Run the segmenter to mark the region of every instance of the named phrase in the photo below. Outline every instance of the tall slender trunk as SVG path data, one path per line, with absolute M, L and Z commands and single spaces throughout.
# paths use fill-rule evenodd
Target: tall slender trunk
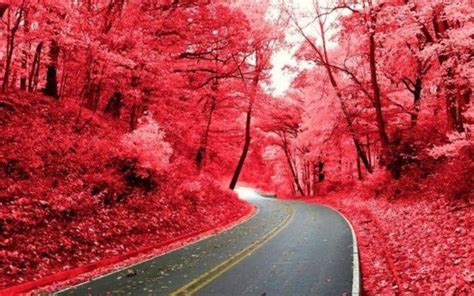
M 320 21 L 320 29 L 322 33 L 323 53 L 324 65 L 326 70 L 329 77 L 330 82 L 332 86 L 335 91 L 341 105 L 341 108 L 349 130 L 351 136 L 357 153 L 362 161 L 366 169 L 369 173 L 373 173 L 373 169 L 370 163 L 364 150 L 360 140 L 356 133 L 351 119 L 337 82 L 334 76 L 333 71 L 329 62 L 329 58 L 327 53 L 326 42 L 323 25 Z
M 10 76 L 12 59 L 15 46 L 15 40 L 16 34 L 20 26 L 21 22 L 23 18 L 24 8 L 24 2 L 18 9 L 16 13 L 15 12 L 16 18 L 14 23 L 11 27 L 11 10 L 8 11 L 8 19 L 7 23 L 8 31 L 8 35 L 6 47 L 6 61 L 5 68 L 4 77 L 2 85 L 2 92 L 5 93 L 8 87 L 9 80 Z
M 419 59 L 417 65 L 416 76 L 414 81 L 408 78 L 402 78 L 401 81 L 405 86 L 408 91 L 413 94 L 413 111 L 410 112 L 410 122 L 412 127 L 415 127 L 417 124 L 419 114 L 421 110 L 421 101 L 423 86 L 423 77 L 427 70 L 423 64 Z M 422 50 L 422 46 L 420 46 L 420 51 Z
M 462 111 L 458 102 L 455 79 L 456 79 L 453 66 L 449 65 L 445 70 L 442 76 L 441 84 L 446 100 L 445 107 L 446 105 L 447 123 L 449 128 L 456 131 L 461 132 L 465 131 L 463 122 Z M 446 32 L 449 28 L 449 24 L 442 10 L 437 14 L 435 13 L 431 21 L 433 26 L 434 35 L 433 37 L 426 24 L 422 21 L 418 15 L 414 16 L 420 28 L 420 30 L 425 39 L 426 44 L 432 44 L 436 42 L 441 43 L 443 39 L 449 39 Z M 438 61 L 440 65 L 443 65 L 449 58 L 446 52 L 441 51 L 438 55 Z M 417 14 L 416 5 L 411 5 L 410 10 Z M 438 18 L 439 14 L 442 14 L 441 22 Z M 408 0 L 404 0 L 406 4 L 409 4 Z
M 63 52 L 63 58 L 62 75 L 60 80 L 60 84 L 58 96 L 61 98 L 64 94 L 66 87 L 66 86 L 68 79 L 68 74 L 66 71 L 66 61 L 67 57 L 64 51 Z
M 367 132 L 366 139 L 366 151 L 368 159 L 368 160 L 371 166 L 373 164 L 372 159 L 372 154 L 370 140 L 369 135 Z
M 27 70 L 28 56 L 26 48 L 22 53 L 21 65 L 22 71 L 20 79 L 20 90 L 25 91 L 26 91 L 27 87 L 27 79 L 26 72 Z
M 324 181 L 326 177 L 326 174 L 324 169 L 325 165 L 325 161 L 324 163 L 323 159 L 319 159 L 318 164 L 318 182 L 320 183 Z
M 297 191 L 296 190 L 294 181 L 292 179 L 293 176 L 290 172 L 289 174 L 287 173 L 289 176 L 289 178 L 290 182 L 289 182 L 292 194 L 295 196 L 297 195 Z
M 330 82 L 334 89 L 341 105 L 342 112 L 347 125 L 355 147 L 356 151 L 363 163 L 365 168 L 369 173 L 373 173 L 373 169 L 370 163 L 364 150 L 360 140 L 356 133 L 346 105 L 343 98 L 338 85 L 333 75 L 331 67 L 328 65 L 326 65 L 326 69 L 329 77 Z
M 20 86 L 20 90 L 25 91 L 27 90 L 27 74 L 28 60 L 29 54 L 28 54 L 31 47 L 31 41 L 26 41 L 22 51 L 21 65 Z M 24 33 L 27 37 L 29 35 L 29 31 L 30 25 L 28 22 L 27 12 L 25 12 L 24 29 Z
M 304 32 L 302 28 L 298 23 L 294 17 L 291 17 L 297 28 L 300 33 L 309 44 L 314 51 L 317 56 L 317 62 L 323 65 L 328 75 L 331 84 L 336 93 L 338 99 L 341 105 L 342 112 L 354 144 L 356 151 L 361 159 L 366 169 L 370 173 L 374 172 L 370 164 L 364 151 L 360 140 L 354 129 L 350 115 L 347 109 L 341 92 L 339 88 L 333 73 L 331 64 L 328 57 L 326 44 L 325 33 L 327 31 L 324 27 L 324 21 L 320 18 L 318 18 L 319 26 L 319 32 L 321 37 L 322 43 L 322 52 L 320 49 Z
M 455 73 L 454 63 L 450 63 L 445 69 L 442 78 L 442 84 L 446 101 L 447 123 L 450 128 L 458 132 L 463 132 L 465 131 L 463 122 L 462 111 L 459 104 Z M 439 13 L 442 14 L 441 21 L 436 13 L 432 19 L 433 26 L 435 34 L 438 40 L 449 39 L 446 32 L 450 28 L 443 11 Z M 438 60 L 441 65 L 445 64 L 449 59 L 447 52 L 441 51 L 438 55 Z
M 113 118 L 118 119 L 119 119 L 121 114 L 121 110 L 123 106 L 123 94 L 119 91 L 115 91 L 111 97 L 110 97 L 108 102 L 104 110 L 104 114 L 110 114 Z M 100 85 L 98 88 L 100 89 Z
M 61 80 L 59 92 L 59 96 L 60 98 L 63 97 L 65 92 L 68 80 L 68 74 L 63 72 L 63 74 Z
M 208 144 L 210 127 L 212 123 L 213 114 L 217 107 L 217 98 L 219 86 L 219 81 L 216 75 L 212 78 L 213 82 L 211 88 L 212 92 L 213 92 L 210 103 L 210 109 L 206 126 L 202 138 L 201 136 L 201 141 L 195 157 L 195 162 L 198 168 L 201 169 L 204 167 L 206 159 L 207 149 Z M 219 73 L 219 41 L 217 38 L 215 41 L 215 46 L 214 51 L 215 49 L 214 62 L 214 69 L 215 73 Z
M 197 166 L 200 168 L 204 167 L 205 161 L 206 159 L 207 149 L 209 137 L 210 128 L 212 123 L 213 115 L 216 108 L 216 105 L 215 98 L 212 98 L 211 106 L 209 112 L 207 123 L 202 137 L 200 145 L 196 154 L 195 159 Z
M 377 77 L 376 56 L 375 34 L 376 24 L 377 19 L 375 10 L 373 9 L 370 10 L 369 35 L 369 60 L 370 70 L 371 82 L 373 93 L 373 103 L 376 113 L 376 118 L 379 134 L 380 139 L 383 149 L 389 145 L 389 139 L 386 130 L 386 125 L 382 110 L 381 93 L 380 88 Z
M 316 165 L 316 162 L 312 162 L 312 195 L 316 195 L 317 190 L 318 178 L 319 177 L 318 168 L 319 166 Z
M 294 186 L 296 186 L 296 190 L 299 194 L 303 196 L 304 192 L 300 184 L 299 178 L 296 170 L 297 170 L 293 163 L 291 153 L 289 150 L 288 143 L 286 137 L 286 135 L 283 135 L 283 148 L 290 171 L 294 181 Z
M 242 169 L 246 159 L 250 145 L 251 139 L 250 129 L 251 127 L 252 106 L 251 103 L 247 112 L 246 119 L 245 138 L 244 145 L 239 161 L 235 170 L 230 184 L 229 187 L 232 190 L 234 190 L 240 175 Z
M 8 31 L 9 33 L 7 37 L 6 52 L 6 61 L 4 75 L 2 86 L 2 92 L 5 93 L 7 89 L 8 85 L 8 82 L 10 74 L 10 68 L 12 57 L 13 51 L 13 47 L 12 43 L 14 42 L 14 38 L 12 35 L 10 28 L 10 13 L 9 11 L 8 18 Z
M 305 162 L 305 177 L 306 193 L 308 196 L 311 195 L 311 177 L 310 164 L 309 162 Z
M 59 100 L 58 90 L 57 73 L 57 67 L 60 48 L 58 42 L 52 39 L 50 47 L 50 62 L 47 67 L 46 86 L 45 84 L 44 94 L 48 96 L 52 97 Z
M 357 171 L 358 175 L 358 180 L 363 180 L 363 177 L 361 167 L 361 163 L 360 158 L 357 154 L 356 156 Z
M 444 91 L 446 102 L 447 122 L 449 127 L 453 130 L 461 133 L 465 131 L 462 113 L 459 103 L 456 84 L 454 80 L 454 70 L 452 67 L 448 67 L 445 71 L 443 77 L 443 81 Z
M 29 76 L 28 81 L 28 90 L 29 92 L 33 92 L 37 87 L 37 83 L 38 81 L 40 64 L 42 48 L 43 46 L 43 42 L 39 42 L 36 48 L 35 54 L 33 59 L 32 66 Z

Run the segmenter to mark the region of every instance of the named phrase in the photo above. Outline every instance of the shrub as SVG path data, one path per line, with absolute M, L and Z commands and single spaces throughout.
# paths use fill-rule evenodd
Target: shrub
M 165 171 L 169 165 L 169 160 L 173 152 L 170 144 L 164 140 L 165 134 L 160 128 L 159 124 L 154 120 L 151 114 L 147 114 L 139 120 L 139 124 L 137 129 L 124 135 L 122 139 L 122 144 L 126 154 L 131 159 L 137 159 L 140 166 L 147 169 L 152 169 L 159 173 Z

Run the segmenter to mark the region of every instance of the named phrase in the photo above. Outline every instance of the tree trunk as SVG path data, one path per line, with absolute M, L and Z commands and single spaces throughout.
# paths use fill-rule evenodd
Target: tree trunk
M 54 99 L 59 99 L 58 93 L 57 70 L 57 65 L 59 54 L 60 49 L 59 45 L 55 39 L 51 41 L 50 51 L 49 56 L 50 54 L 50 63 L 47 68 L 46 85 L 44 90 L 44 94 L 51 97 L 56 98 Z
M 385 122 L 382 110 L 381 94 L 377 76 L 376 58 L 375 55 L 376 53 L 375 36 L 376 13 L 372 8 L 369 13 L 370 13 L 369 40 L 369 60 L 370 70 L 371 82 L 373 93 L 373 102 L 376 113 L 376 118 L 379 134 L 380 139 L 383 148 L 387 147 L 389 143 L 389 139 L 386 131 Z
M 317 62 L 323 65 L 328 75 L 331 85 L 335 91 L 338 98 L 340 102 L 342 111 L 348 127 L 351 136 L 355 146 L 355 148 L 368 172 L 372 174 L 373 170 L 362 147 L 361 142 L 354 129 L 350 115 L 346 107 L 343 97 L 333 73 L 332 66 L 329 60 L 326 44 L 326 39 L 325 35 L 326 29 L 324 26 L 325 22 L 319 17 L 318 19 L 322 44 L 322 52 L 320 49 L 304 32 L 295 19 L 293 21 L 297 27 L 298 30 L 305 39 L 307 41 L 318 57 L 318 61 Z
M 420 111 L 420 106 L 422 90 L 422 79 L 421 77 L 417 77 L 414 86 L 413 90 L 414 102 L 414 110 L 412 114 L 411 115 L 411 126 L 414 127 L 417 125 L 418 116 Z
M 23 17 L 24 8 L 23 4 L 17 9 L 19 10 L 15 13 L 16 17 L 14 25 L 11 27 L 10 19 L 11 17 L 11 12 L 9 9 L 8 22 L 8 33 L 6 53 L 6 62 L 3 82 L 2 85 L 2 92 L 5 93 L 8 87 L 11 69 L 11 64 L 14 50 L 15 46 L 15 37 L 20 25 L 21 21 Z
M 292 174 L 287 172 L 287 174 L 289 178 L 290 182 L 289 182 L 292 194 L 295 196 L 297 195 L 297 191 L 296 190 L 294 181 L 292 179 L 293 175 L 292 177 Z
M 357 154 L 356 156 L 357 171 L 358 175 L 358 180 L 363 180 L 363 177 L 361 167 L 361 163 L 360 158 Z
M 58 96 L 60 97 L 58 98 L 62 98 L 65 92 L 69 74 L 67 73 L 66 68 L 67 70 L 66 64 L 67 56 L 64 50 L 63 52 L 62 74 L 61 76 Z
M 36 48 L 35 54 L 33 60 L 32 66 L 28 81 L 28 92 L 32 92 L 37 88 L 37 84 L 39 75 L 40 62 L 42 49 L 43 45 L 43 42 L 39 42 Z
M 22 51 L 21 63 L 21 67 L 20 84 L 20 90 L 25 91 L 27 90 L 27 71 L 28 63 L 29 51 L 31 47 L 31 41 L 26 41 Z M 27 36 L 29 35 L 29 31 L 30 25 L 28 21 L 27 12 L 25 14 L 24 27 L 23 25 L 24 30 L 24 34 Z
M 311 194 L 311 177 L 310 164 L 311 163 L 307 162 L 305 164 L 305 177 L 306 189 L 306 193 L 309 197 Z
M 366 136 L 367 146 L 367 150 L 366 148 L 367 154 L 367 156 L 370 166 L 373 167 L 372 153 L 370 139 L 369 134 L 367 134 Z
M 368 173 L 372 174 L 373 172 L 373 168 L 369 161 L 365 152 L 362 147 L 362 145 L 358 139 L 359 138 L 353 137 L 353 142 L 357 153 Z
M 59 96 L 60 98 L 63 97 L 66 90 L 66 86 L 68 81 L 68 76 L 70 76 L 66 73 L 63 73 L 61 80 L 60 88 L 59 92 Z
M 116 119 L 120 118 L 121 109 L 123 105 L 122 100 L 122 96 L 121 92 L 117 91 L 111 96 L 105 108 L 103 113 L 112 115 L 112 117 Z
M 95 112 L 98 108 L 100 99 L 101 91 L 101 87 L 100 83 L 90 82 L 88 82 L 85 87 L 83 95 L 86 101 L 85 102 L 85 106 L 89 109 Z M 112 114 L 113 108 L 117 108 L 116 104 L 121 102 L 117 102 L 113 101 L 119 99 L 114 96 L 118 93 L 114 93 L 112 97 L 109 100 L 108 104 L 104 113 L 111 113 L 114 117 L 118 114 Z M 113 104 L 111 105 L 109 107 L 109 104 Z
M 27 79 L 26 75 L 28 58 L 27 50 L 23 50 L 22 54 L 21 65 L 22 71 L 20 79 L 20 90 L 25 91 L 27 90 Z
M 459 103 L 457 90 L 457 86 L 455 80 L 454 66 L 451 63 L 446 69 L 442 76 L 442 84 L 446 101 L 447 122 L 450 129 L 459 132 L 463 132 L 465 131 L 462 113 Z M 446 19 L 444 12 L 440 12 L 442 16 L 440 21 L 436 13 L 432 19 L 433 29 L 438 40 L 447 39 L 449 38 L 446 33 L 449 28 L 449 24 Z M 438 60 L 441 66 L 442 65 L 449 60 L 448 54 L 442 51 L 442 52 L 438 54 Z
M 251 125 L 251 118 L 252 106 L 250 106 L 246 117 L 245 139 L 243 150 L 236 168 L 233 175 L 229 188 L 232 190 L 234 190 L 239 178 L 242 169 L 246 159 L 250 145 L 251 139 L 250 131 Z
M 210 129 L 212 122 L 213 114 L 216 108 L 216 105 L 215 98 L 212 98 L 211 106 L 209 111 L 208 120 L 201 141 L 200 145 L 196 154 L 195 161 L 198 168 L 202 168 L 204 166 L 207 150 Z
M 318 171 L 319 166 L 315 164 L 317 163 L 316 162 L 312 162 L 312 195 L 316 195 L 317 189 L 318 180 L 319 176 Z
M 47 69 L 46 84 L 44 91 L 44 94 L 53 98 L 58 99 L 57 78 L 57 73 L 56 66 L 54 65 L 49 65 Z
M 138 114 L 138 107 L 136 103 L 134 103 L 131 108 L 130 115 L 129 123 L 129 127 L 131 132 L 135 130 L 137 126 Z
M 369 173 L 373 173 L 373 169 L 370 163 L 367 158 L 367 156 L 363 148 L 360 140 L 356 133 L 352 123 L 352 119 L 351 119 L 340 90 L 336 80 L 335 79 L 330 65 L 328 62 L 325 66 L 330 82 L 333 87 L 340 102 L 342 111 L 348 127 L 351 136 L 357 153 L 361 159 L 366 169 Z M 325 49 L 325 56 L 327 56 Z
M 324 181 L 325 180 L 325 176 L 324 165 L 325 167 L 324 161 L 320 159 L 318 162 L 318 182 L 320 183 Z
M 446 71 L 446 72 L 443 78 L 444 86 L 444 92 L 446 100 L 446 104 L 447 120 L 449 127 L 453 130 L 461 133 L 465 131 L 464 126 L 462 114 L 462 111 L 459 105 L 459 101 L 457 95 L 457 88 L 454 79 L 453 70 L 450 66 Z
M 373 173 L 373 169 L 362 146 L 361 142 L 355 131 L 348 111 L 341 93 L 338 85 L 333 75 L 332 70 L 329 64 L 325 66 L 327 71 L 331 85 L 332 85 L 340 102 L 342 111 L 355 147 L 357 153 L 361 159 L 366 169 L 369 173 Z
M 294 181 L 294 184 L 298 193 L 303 196 L 304 194 L 303 190 L 300 184 L 299 179 L 297 172 L 296 173 L 297 168 L 293 166 L 291 154 L 289 150 L 288 144 L 286 139 L 286 135 L 284 135 L 283 144 L 283 149 L 287 160 L 288 166 L 289 168 Z

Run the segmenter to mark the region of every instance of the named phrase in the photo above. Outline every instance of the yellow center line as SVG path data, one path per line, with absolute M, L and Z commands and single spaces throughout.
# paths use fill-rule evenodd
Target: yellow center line
M 192 295 L 209 284 L 236 265 L 253 252 L 262 247 L 265 243 L 273 238 L 287 226 L 293 216 L 293 208 L 289 205 L 285 204 L 287 215 L 284 220 L 264 236 L 259 239 L 244 249 L 220 264 L 209 271 L 196 278 L 170 294 L 170 296 L 183 296 Z

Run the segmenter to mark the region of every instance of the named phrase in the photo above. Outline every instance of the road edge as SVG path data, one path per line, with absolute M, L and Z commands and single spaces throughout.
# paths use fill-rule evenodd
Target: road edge
M 294 211 L 290 204 L 284 204 L 287 212 L 287 216 L 277 226 L 254 242 L 228 259 L 203 274 L 188 282 L 176 290 L 169 294 L 169 296 L 180 296 L 193 295 L 197 292 L 228 271 L 245 259 L 251 254 L 265 245 L 265 244 L 276 236 L 290 223 L 294 215 Z
M 29 281 L 16 285 L 0 289 L 0 295 L 27 295 L 44 292 L 55 294 L 68 289 L 85 284 L 89 282 L 116 272 L 122 271 L 144 262 L 152 260 L 158 257 L 191 245 L 238 226 L 246 222 L 256 215 L 259 211 L 258 207 L 250 203 L 244 201 L 248 207 L 248 212 L 239 218 L 226 224 L 189 233 L 181 236 L 155 245 L 142 248 L 122 255 L 106 258 L 96 262 L 77 267 L 67 271 L 57 273 L 35 280 Z M 100 274 L 94 276 L 93 272 L 101 269 Z M 118 258 L 127 258 L 120 260 Z
M 352 289 L 352 293 L 351 291 L 352 296 L 357 296 L 361 295 L 361 282 L 360 261 L 358 247 L 358 243 L 356 234 L 352 224 L 348 218 L 344 214 L 338 210 L 330 206 L 317 203 L 310 203 L 315 204 L 319 206 L 327 208 L 337 213 L 345 220 L 349 227 L 351 231 L 353 243 L 353 253 L 352 251 L 353 259 L 353 272 Z
M 238 226 L 244 223 L 254 217 L 259 212 L 259 208 L 251 203 L 247 203 L 250 208 L 248 213 L 237 220 L 227 224 L 222 227 L 215 228 L 210 230 L 205 230 L 193 237 L 186 241 L 181 245 L 174 245 L 180 242 L 179 238 L 173 243 L 170 244 L 171 248 L 165 251 L 154 254 L 150 254 L 151 256 L 143 260 L 139 260 L 137 261 L 118 268 L 116 268 L 100 275 L 81 282 L 77 284 L 66 287 L 60 290 L 54 291 L 51 295 L 57 295 L 62 292 L 66 291 L 70 289 L 84 285 L 90 282 L 110 275 L 119 272 L 132 268 L 137 265 L 153 260 L 159 257 L 167 254 L 181 249 L 189 246 L 214 236 Z

